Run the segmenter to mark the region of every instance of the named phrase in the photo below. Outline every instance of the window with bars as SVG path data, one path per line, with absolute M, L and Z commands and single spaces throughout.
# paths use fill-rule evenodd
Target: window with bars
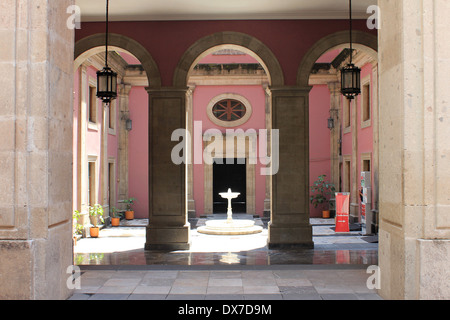
M 231 99 L 225 99 L 218 102 L 213 106 L 212 111 L 213 115 L 218 119 L 222 121 L 226 121 L 230 122 L 242 119 L 245 115 L 247 111 L 245 105 L 241 102 L 237 100 Z

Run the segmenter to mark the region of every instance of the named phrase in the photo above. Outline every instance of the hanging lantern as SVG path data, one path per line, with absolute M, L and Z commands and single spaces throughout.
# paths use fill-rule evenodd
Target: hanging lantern
M 108 40 L 109 34 L 108 30 L 109 24 L 109 0 L 106 0 L 106 37 L 105 44 L 106 42 L 105 61 L 105 66 L 102 70 L 97 72 L 97 97 L 103 101 L 104 103 L 108 104 L 117 97 L 117 74 L 111 70 L 108 66 Z
M 346 66 L 341 69 L 341 92 L 347 99 L 352 100 L 361 93 L 361 88 L 360 79 L 361 69 L 355 66 L 352 62 L 353 53 L 352 42 L 352 7 L 351 0 L 349 0 L 350 26 L 350 63 Z
M 357 96 L 361 93 L 361 83 L 360 79 L 361 69 L 350 63 L 348 65 L 341 69 L 341 93 L 350 100 L 354 99 Z
M 117 98 L 117 74 L 108 67 L 106 65 L 102 70 L 97 72 L 97 97 L 101 99 L 104 103 L 108 103 Z

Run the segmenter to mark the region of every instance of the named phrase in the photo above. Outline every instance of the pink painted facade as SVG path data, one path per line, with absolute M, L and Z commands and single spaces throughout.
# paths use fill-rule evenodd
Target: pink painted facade
M 218 129 L 224 133 L 228 129 L 237 130 L 242 129 L 244 132 L 250 129 L 258 130 L 266 128 L 265 121 L 265 94 L 262 86 L 256 86 L 243 85 L 239 86 L 196 86 L 193 98 L 193 121 L 197 122 L 201 122 L 203 132 L 209 129 Z M 207 106 L 212 99 L 223 93 L 232 93 L 240 95 L 244 97 L 250 102 L 252 109 L 252 115 L 248 121 L 242 125 L 231 128 L 220 127 L 215 124 L 208 118 L 206 110 Z M 198 216 L 204 214 L 204 164 L 194 164 L 194 198 L 196 206 L 196 212 Z M 255 189 L 256 202 L 255 213 L 259 215 L 263 215 L 265 192 L 265 176 L 260 175 L 261 164 L 259 160 L 256 166 L 255 185 Z
M 310 127 L 310 186 L 317 180 L 318 176 L 325 174 L 329 180 L 330 174 L 330 131 L 327 127 L 327 120 L 330 116 L 329 112 L 330 106 L 330 93 L 327 85 L 315 85 L 310 92 L 310 105 L 309 109 Z M 320 217 L 322 214 L 322 208 L 316 208 L 310 203 L 310 217 Z
M 138 22 L 113 22 L 109 31 L 130 37 L 147 49 L 158 66 L 163 86 L 171 86 L 175 69 L 181 57 L 191 45 L 203 37 L 222 31 L 236 31 L 249 34 L 257 38 L 273 52 L 280 64 L 286 85 L 297 85 L 297 69 L 303 57 L 313 44 L 328 34 L 347 29 L 348 25 L 346 21 L 287 21 L 208 21 Z M 129 196 L 138 198 L 135 206 L 137 218 L 146 218 L 148 214 L 148 96 L 144 87 L 132 87 L 129 96 L 129 116 L 133 123 L 133 129 L 129 132 L 128 153 Z M 330 175 L 330 132 L 327 127 L 330 105 L 330 94 L 327 85 L 315 85 L 310 93 L 310 185 L 321 174 Z M 193 121 L 201 121 L 203 132 L 212 128 L 224 129 L 211 122 L 206 113 L 206 107 L 212 99 L 222 93 L 234 93 L 244 96 L 252 105 L 253 113 L 250 119 L 242 125 L 233 129 L 253 129 L 257 130 L 265 128 L 265 92 L 261 85 L 257 86 L 242 85 L 230 86 L 197 85 L 193 93 Z M 204 192 L 204 165 L 193 165 L 194 177 L 193 191 L 197 216 L 203 214 Z M 222 56 L 208 55 L 201 60 L 202 64 L 229 63 L 256 63 L 255 59 L 248 55 L 238 55 Z M 363 128 L 358 127 L 358 153 L 369 153 L 373 151 L 372 127 Z M 260 164 L 256 169 L 256 213 L 262 216 L 265 196 L 265 177 L 259 174 Z M 100 155 L 101 137 L 101 130 L 87 130 L 87 154 Z M 82 29 L 75 31 L 77 40 L 96 33 L 103 33 L 104 23 L 84 23 Z M 108 157 L 118 159 L 118 144 L 117 135 L 108 135 Z M 348 133 L 342 135 L 342 155 L 352 155 L 352 136 Z M 75 76 L 74 115 L 74 124 L 77 122 L 79 100 L 79 76 L 77 72 Z M 340 51 L 333 50 L 319 58 L 318 62 L 329 63 Z M 78 161 L 77 151 L 78 137 L 78 126 L 74 125 L 74 164 Z M 365 28 L 365 21 L 355 21 L 355 28 L 370 33 L 376 33 Z M 125 54 L 121 56 L 130 64 L 139 63 L 134 57 Z M 363 67 L 362 79 L 371 73 L 370 67 Z M 159 46 L 160 43 L 167 43 L 168 39 L 176 39 L 171 46 Z M 95 69 L 88 67 L 88 75 L 95 78 Z M 311 206 L 311 216 L 319 216 L 319 212 Z M 122 121 L 117 111 L 117 124 Z M 74 204 L 78 195 L 74 191 Z M 74 189 L 77 182 L 74 177 Z M 183 29 L 183 37 L 179 34 Z M 361 161 L 358 157 L 358 167 Z
M 128 190 L 129 196 L 137 199 L 134 206 L 136 218 L 147 218 L 149 205 L 148 198 L 149 191 L 148 180 L 148 96 L 144 87 L 133 87 L 130 92 L 129 97 L 129 116 L 132 121 L 132 130 L 128 132 L 129 137 L 128 144 L 128 172 L 129 186 Z

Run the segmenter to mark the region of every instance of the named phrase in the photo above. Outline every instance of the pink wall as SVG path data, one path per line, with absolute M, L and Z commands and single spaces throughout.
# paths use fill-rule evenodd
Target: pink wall
M 330 34 L 341 31 L 348 31 L 348 21 L 344 20 L 243 20 L 209 21 L 153 21 L 111 22 L 109 32 L 124 35 L 137 41 L 145 47 L 157 64 L 161 77 L 163 86 L 171 86 L 175 69 L 184 53 L 196 42 L 200 39 L 217 32 L 232 31 L 243 33 L 253 36 L 266 45 L 274 54 L 278 60 L 283 71 L 286 85 L 296 85 L 298 67 L 304 55 L 317 41 Z M 76 29 L 76 41 L 93 34 L 104 33 L 104 22 L 83 22 L 80 29 Z M 354 20 L 354 30 L 359 30 L 376 35 L 376 30 L 368 30 L 365 20 Z
M 327 126 L 327 120 L 330 116 L 329 110 L 330 108 L 330 93 L 327 85 L 315 85 L 311 91 L 309 97 L 310 101 L 309 110 L 310 134 L 310 187 L 317 180 L 318 176 L 325 174 L 327 176 L 327 180 L 330 180 L 330 131 Z M 322 216 L 322 208 L 316 208 L 310 203 L 310 217 L 318 217 Z
M 358 152 L 357 157 L 357 176 L 356 178 L 358 191 L 361 187 L 360 179 L 359 175 L 362 170 L 361 165 L 361 153 L 369 153 L 373 154 L 373 104 L 371 109 L 371 125 L 364 128 L 361 127 L 361 94 L 356 100 L 356 123 Z M 343 156 L 352 156 L 352 131 L 355 130 L 351 122 L 351 131 L 347 133 L 343 134 L 342 151 Z M 372 65 L 369 63 L 361 68 L 361 79 L 363 82 L 365 78 L 370 77 L 371 98 L 373 103 L 373 82 Z M 375 192 L 373 189 L 374 170 L 371 168 L 372 179 L 372 199 Z M 352 181 L 354 173 L 355 172 L 351 171 L 350 176 Z M 373 167 L 373 159 L 371 156 L 371 167 Z M 360 198 L 355 199 L 360 203 Z M 355 105 L 352 102 L 352 109 Z M 341 116 L 343 120 L 343 112 Z
M 130 92 L 129 97 L 129 116 L 132 121 L 132 130 L 129 131 L 128 150 L 129 197 L 135 197 L 137 200 L 134 207 L 135 211 L 135 218 L 148 218 L 148 210 L 149 206 L 148 197 L 149 193 L 148 184 L 148 95 L 144 87 L 133 87 Z
M 265 93 L 261 86 L 196 86 L 193 97 L 193 121 L 201 121 L 203 132 L 209 129 L 216 128 L 225 133 L 226 128 L 220 127 L 211 122 L 207 115 L 206 109 L 210 101 L 215 97 L 223 93 L 235 93 L 243 96 L 249 101 L 252 106 L 252 116 L 247 122 L 240 126 L 229 128 L 235 130 L 240 129 L 244 130 L 253 129 L 257 130 L 265 128 Z M 194 164 L 193 168 L 194 178 L 194 198 L 196 206 L 196 210 L 197 216 L 204 214 L 204 164 Z M 258 162 L 256 169 L 255 183 L 256 187 L 256 214 L 263 215 L 265 192 L 265 176 L 260 175 L 261 164 Z

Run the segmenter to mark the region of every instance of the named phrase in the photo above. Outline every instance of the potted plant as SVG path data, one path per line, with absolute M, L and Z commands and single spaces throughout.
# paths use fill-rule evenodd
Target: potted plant
M 92 225 L 90 228 L 90 236 L 94 238 L 97 238 L 99 234 L 99 230 L 98 223 L 100 222 L 104 223 L 103 215 L 104 211 L 102 206 L 98 204 L 93 205 L 95 206 L 90 206 L 89 208 L 89 212 L 90 220 Z
M 323 218 L 330 218 L 330 210 L 325 207 L 326 203 L 328 203 L 330 197 L 335 191 L 335 187 L 332 183 L 325 180 L 326 175 L 320 175 L 318 178 L 310 188 L 311 192 L 310 201 L 314 206 L 316 208 L 320 206 L 323 208 L 322 213 Z
M 111 224 L 114 228 L 115 227 L 120 225 L 120 220 L 121 216 L 120 214 L 114 206 L 110 208 L 111 218 Z
M 133 206 L 135 201 L 136 201 L 136 198 L 132 198 L 134 197 L 127 199 L 122 202 L 126 204 L 126 208 L 125 217 L 127 220 L 133 220 L 134 218 L 134 211 L 132 207 Z
M 79 211 L 77 210 L 75 210 L 73 214 L 73 235 L 74 245 L 76 245 L 78 236 L 82 233 L 83 229 L 83 225 L 79 224 L 79 222 L 78 221 L 81 215 Z

